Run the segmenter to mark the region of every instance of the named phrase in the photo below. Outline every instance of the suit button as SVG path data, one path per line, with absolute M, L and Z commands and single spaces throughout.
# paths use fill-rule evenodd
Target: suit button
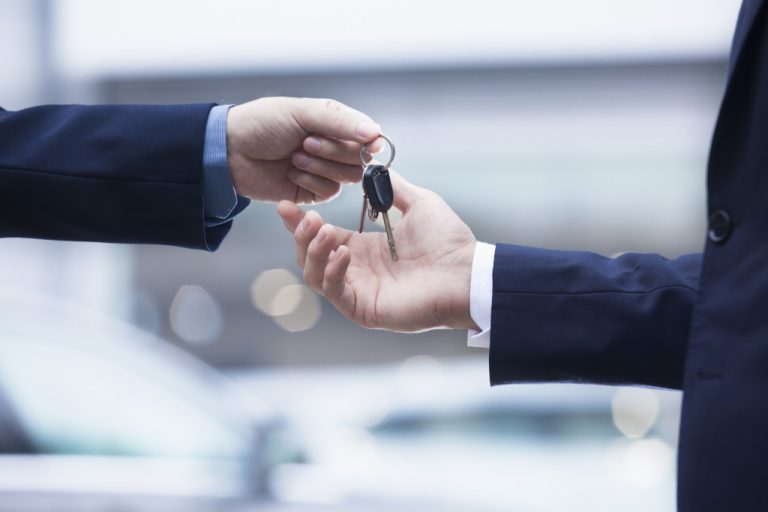
M 708 235 L 710 240 L 716 243 L 723 243 L 730 233 L 731 223 L 730 217 L 724 210 L 718 210 L 711 215 L 709 221 L 709 231 Z

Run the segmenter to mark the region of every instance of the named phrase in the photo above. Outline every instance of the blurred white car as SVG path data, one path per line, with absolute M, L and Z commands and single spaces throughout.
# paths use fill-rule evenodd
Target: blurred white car
M 302 441 L 295 443 L 303 446 L 304 462 L 277 465 L 268 481 L 276 498 L 289 502 L 345 505 L 361 503 L 389 504 L 389 510 L 417 509 L 435 512 L 470 510 L 477 512 L 615 512 L 672 512 L 675 508 L 675 449 L 680 393 L 659 390 L 575 385 L 521 385 L 489 387 L 486 352 L 477 357 L 465 360 L 438 360 L 426 355 L 415 356 L 397 364 L 352 368 L 314 368 L 245 371 L 236 376 L 249 390 L 262 396 L 285 414 Z
M 227 511 L 423 512 L 494 511 L 674 511 L 674 438 L 679 400 L 674 394 L 644 390 L 628 398 L 614 388 L 511 386 L 489 389 L 484 358 L 449 363 L 418 355 L 399 364 L 360 368 L 257 370 L 239 373 L 235 382 L 168 343 L 124 323 L 100 317 L 54 299 L 0 289 L 0 512 Z
M 264 440 L 277 418 L 252 399 L 246 416 L 234 384 L 216 371 L 162 340 L 121 322 L 99 317 L 62 301 L 14 290 L 0 291 L 0 511 L 24 512 L 34 510 L 78 511 L 219 510 L 263 497 L 268 453 Z

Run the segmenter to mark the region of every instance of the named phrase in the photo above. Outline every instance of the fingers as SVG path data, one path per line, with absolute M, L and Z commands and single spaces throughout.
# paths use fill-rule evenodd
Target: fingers
M 348 247 L 341 245 L 331 253 L 323 275 L 322 290 L 322 294 L 344 313 L 347 314 L 354 308 L 354 295 L 352 289 L 346 282 L 345 278 L 346 272 L 351 262 L 351 255 Z
M 347 164 L 360 166 L 360 144 L 355 142 L 331 139 L 314 135 L 306 138 L 303 143 L 303 149 L 308 153 L 323 159 Z
M 304 151 L 299 151 L 293 154 L 292 163 L 296 168 L 338 183 L 355 183 L 361 181 L 363 169 L 361 165 L 360 152 L 361 144 L 354 142 L 333 139 L 314 135 L 305 139 L 303 145 Z M 377 139 L 367 147 L 368 151 L 363 154 L 364 160 L 369 163 L 372 154 L 379 152 L 383 149 L 383 139 Z
M 309 286 L 332 302 L 342 313 L 349 315 L 354 309 L 354 293 L 345 280 L 345 274 L 351 262 L 351 257 L 348 247 L 339 244 L 339 236 L 335 227 L 329 224 L 325 224 L 319 230 L 316 236 L 309 244 L 304 268 L 304 280 Z
M 360 143 L 334 139 L 313 135 L 305 139 L 303 143 L 303 149 L 310 154 L 327 160 L 359 166 L 361 165 L 360 152 L 361 147 Z M 369 163 L 372 154 L 376 154 L 384 150 L 384 140 L 379 138 L 368 144 L 364 153 L 365 161 Z
M 364 114 L 345 105 L 335 100 L 325 99 L 304 98 L 300 100 L 294 113 L 295 117 L 304 130 L 311 134 L 315 134 L 333 138 L 363 143 L 371 141 L 381 133 L 380 127 Z
M 381 153 L 385 149 L 386 143 L 383 138 L 377 138 L 372 142 L 368 143 L 366 147 L 366 161 L 370 161 L 371 157 L 369 156 Z
M 318 213 L 314 211 L 310 211 L 305 215 L 303 219 L 298 225 L 294 233 L 294 239 L 296 247 L 297 262 L 301 269 L 305 267 L 309 245 L 318 233 L 323 224 L 322 219 Z
M 345 276 L 351 261 L 351 255 L 347 246 L 341 245 L 344 240 L 343 233 L 331 224 L 324 224 L 318 212 L 310 211 L 305 216 L 299 207 L 288 201 L 283 201 L 278 204 L 278 211 L 286 227 L 294 232 L 298 265 L 304 269 L 304 280 L 312 288 L 327 298 L 343 313 L 349 317 L 355 310 L 355 293 L 345 280 Z
M 312 201 L 307 201 L 305 197 L 297 197 L 298 202 L 320 202 L 330 200 L 341 192 L 341 184 L 323 177 L 296 169 L 290 169 L 285 173 L 288 179 L 302 189 L 309 191 L 312 195 Z
M 325 223 L 319 230 L 317 234 L 308 246 L 304 269 L 304 279 L 307 284 L 316 291 L 322 293 L 323 287 L 323 282 L 325 269 L 328 263 L 330 254 L 338 245 L 336 234 L 334 226 Z
M 360 164 L 354 165 L 339 163 L 322 158 L 310 156 L 303 152 L 293 154 L 292 161 L 295 167 L 334 182 L 341 183 L 350 183 L 359 182 L 362 178 L 362 168 Z
M 291 201 L 283 200 L 278 203 L 277 208 L 278 213 L 280 216 L 286 229 L 292 233 L 295 232 L 299 224 L 304 217 L 305 216 L 304 211 Z

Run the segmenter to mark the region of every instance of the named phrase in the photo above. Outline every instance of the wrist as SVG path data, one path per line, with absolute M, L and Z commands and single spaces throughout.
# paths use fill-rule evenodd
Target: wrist
M 470 303 L 472 270 L 475 248 L 477 241 L 474 239 L 455 253 L 455 270 L 451 279 L 454 285 L 447 307 L 444 325 L 454 329 L 475 330 L 481 330 L 471 316 Z
M 241 113 L 242 108 L 241 104 L 230 108 L 227 115 L 226 134 L 227 162 L 231 172 L 234 187 L 237 193 L 241 195 L 248 195 L 246 190 L 245 183 L 246 176 L 244 172 L 244 164 L 245 157 L 240 149 L 242 145 L 240 141 L 243 130 L 243 121 Z

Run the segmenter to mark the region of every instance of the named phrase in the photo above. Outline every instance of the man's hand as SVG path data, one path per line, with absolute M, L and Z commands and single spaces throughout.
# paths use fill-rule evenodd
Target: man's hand
M 299 265 L 304 269 L 304 278 L 307 284 L 330 300 L 345 316 L 364 327 L 410 332 L 442 327 L 472 329 L 478 328 L 470 316 L 469 303 L 471 270 L 476 241 L 471 231 L 437 194 L 409 183 L 391 170 L 396 206 L 404 214 L 394 231 L 399 261 L 392 262 L 384 233 L 357 233 L 324 223 L 317 212 L 311 211 L 306 214 L 292 202 L 284 201 L 278 205 L 278 211 L 287 229 L 294 234 Z
M 360 181 L 362 174 L 359 153 L 361 144 L 373 141 L 380 133 L 380 128 L 366 115 L 334 100 L 321 99 L 272 97 L 260 99 L 230 108 L 227 122 L 227 155 L 236 190 L 239 194 L 258 200 L 269 201 L 290 200 L 296 203 L 313 203 L 329 200 L 339 193 L 342 184 Z M 380 149 L 381 144 L 376 141 L 370 151 L 375 152 Z

